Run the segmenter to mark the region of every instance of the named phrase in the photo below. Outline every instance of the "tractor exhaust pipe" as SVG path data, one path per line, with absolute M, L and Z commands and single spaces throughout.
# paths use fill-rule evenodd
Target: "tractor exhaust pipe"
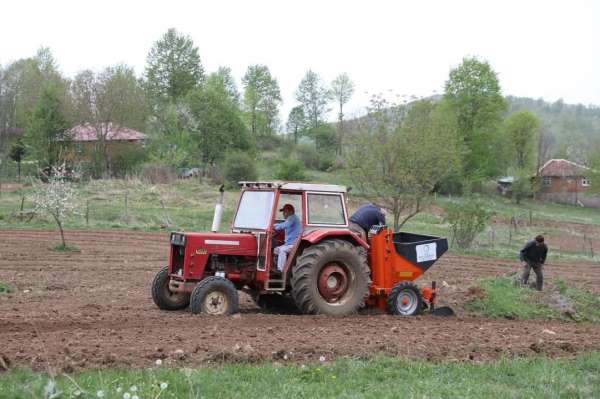
M 219 200 L 216 205 L 213 220 L 212 227 L 211 231 L 215 233 L 219 231 L 222 217 L 223 210 L 224 194 L 224 185 L 221 185 L 220 189 L 219 187 L 220 196 Z

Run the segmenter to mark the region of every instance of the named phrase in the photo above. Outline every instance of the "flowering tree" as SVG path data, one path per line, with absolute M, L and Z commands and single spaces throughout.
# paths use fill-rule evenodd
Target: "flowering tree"
M 71 182 L 69 180 L 69 176 L 64 165 L 52 168 L 48 176 L 48 184 L 44 184 L 39 186 L 34 195 L 34 202 L 36 206 L 36 212 L 45 213 L 53 217 L 61 233 L 62 250 L 67 248 L 64 235 L 64 221 L 68 215 L 75 213 L 77 206 L 77 202 L 76 193 Z

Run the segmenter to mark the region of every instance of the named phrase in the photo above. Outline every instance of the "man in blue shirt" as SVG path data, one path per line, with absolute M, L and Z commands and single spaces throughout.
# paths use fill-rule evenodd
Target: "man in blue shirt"
M 377 225 L 385 225 L 385 212 L 379 207 L 372 203 L 367 203 L 358 208 L 350 218 L 349 229 L 360 235 L 365 240 L 367 239 L 367 235 L 372 226 Z
M 284 244 L 275 248 L 274 253 L 278 255 L 277 262 L 277 271 L 282 272 L 287 260 L 288 253 L 293 247 L 301 232 L 301 224 L 299 219 L 295 214 L 295 210 L 292 204 L 285 204 L 279 211 L 283 212 L 284 222 L 275 224 L 273 228 L 277 231 L 285 230 L 285 237 Z

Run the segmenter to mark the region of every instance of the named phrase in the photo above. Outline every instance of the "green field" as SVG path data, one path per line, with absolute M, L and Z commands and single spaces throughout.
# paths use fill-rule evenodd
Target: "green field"
M 0 397 L 7 398 L 55 397 L 106 398 L 172 398 L 405 398 L 585 398 L 600 397 L 600 354 L 594 353 L 572 359 L 503 359 L 484 363 L 462 362 L 430 362 L 383 358 L 372 360 L 341 360 L 308 365 L 252 364 L 229 364 L 209 368 L 185 369 L 160 368 L 140 370 L 91 370 L 70 375 L 61 374 L 52 378 L 47 375 L 24 370 L 14 370 L 0 377 Z

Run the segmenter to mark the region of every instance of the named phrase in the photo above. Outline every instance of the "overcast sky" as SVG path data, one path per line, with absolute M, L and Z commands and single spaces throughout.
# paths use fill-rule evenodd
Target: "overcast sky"
M 153 43 L 170 27 L 191 36 L 198 47 L 205 69 L 210 72 L 222 65 L 231 67 L 239 85 L 247 65 L 259 63 L 267 65 L 279 82 L 284 100 L 283 118 L 294 104 L 294 91 L 307 69 L 314 69 L 328 84 L 339 72 L 347 72 L 356 85 L 356 92 L 346 114 L 361 114 L 372 92 L 425 96 L 441 92 L 450 69 L 459 64 L 464 56 L 475 55 L 489 61 L 498 74 L 504 95 L 526 96 L 554 101 L 562 97 L 566 103 L 600 104 L 600 1 L 399 1 L 310 1 L 174 1 L 112 1 L 47 1 L 9 0 L 3 2 L 0 12 L 0 64 L 33 55 L 41 45 L 50 47 L 63 72 L 70 77 L 85 68 L 97 70 L 121 62 L 134 67 L 139 76 L 143 73 L 147 54 Z

